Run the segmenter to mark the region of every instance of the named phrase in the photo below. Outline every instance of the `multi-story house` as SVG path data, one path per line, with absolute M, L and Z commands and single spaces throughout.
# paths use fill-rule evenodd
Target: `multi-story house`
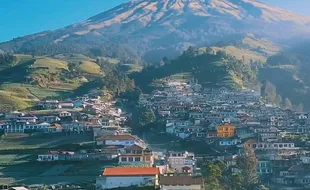
M 47 122 L 51 123 L 60 121 L 61 120 L 58 116 L 54 116 L 51 115 L 47 116 L 43 116 L 38 119 L 43 122 Z
M 152 167 L 154 163 L 154 156 L 153 152 L 144 146 L 140 146 L 135 144 L 135 145 L 125 147 L 124 149 L 120 151 L 119 162 L 119 164 L 126 165 L 137 165 L 147 167 Z
M 246 146 L 248 146 L 255 150 L 273 150 L 290 149 L 296 149 L 294 143 L 278 142 L 258 142 L 254 140 L 249 140 L 243 144 Z
M 193 153 L 183 152 L 169 152 L 167 156 L 167 160 L 170 168 L 180 173 L 193 173 L 196 167 L 196 162 L 197 162 Z
M 217 136 L 220 137 L 230 137 L 235 135 L 235 126 L 228 124 L 224 124 L 226 125 L 221 125 L 216 127 L 217 129 L 217 134 L 218 132 Z
M 266 160 L 259 160 L 258 163 L 257 168 L 257 172 L 259 175 L 263 175 L 272 174 L 273 172 L 272 163 L 271 165 L 270 161 Z

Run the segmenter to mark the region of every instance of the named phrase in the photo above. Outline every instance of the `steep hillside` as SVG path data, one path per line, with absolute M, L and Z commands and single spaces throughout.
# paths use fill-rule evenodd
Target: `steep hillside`
M 212 53 L 214 54 L 219 51 L 222 51 L 238 60 L 242 60 L 242 62 L 252 64 L 250 63 L 256 62 L 265 63 L 268 57 L 276 54 L 287 48 L 264 38 L 260 38 L 252 34 L 247 34 L 245 35 L 241 35 L 237 38 L 226 41 L 222 41 L 218 43 L 211 47 L 203 47 L 199 48 L 199 51 Z
M 310 81 L 309 77 L 310 69 L 310 57 L 308 53 L 309 45 L 304 44 L 297 47 L 293 47 L 293 48 L 276 55 L 269 57 L 265 66 L 259 70 L 259 76 L 258 74 L 260 80 L 267 80 L 273 84 L 276 88 L 277 93 L 281 95 L 283 99 L 287 97 L 291 100 L 293 104 L 298 105 L 302 103 L 305 109 L 310 110 L 310 103 L 309 99 L 310 91 Z
M 83 22 L 79 23 L 57 30 L 44 32 L 15 39 L 11 41 L 0 44 L 0 49 L 10 52 L 34 53 L 38 55 L 61 53 L 79 53 L 98 56 L 104 56 L 128 58 L 136 58 L 146 55 L 146 58 L 151 57 L 155 54 L 160 57 L 171 54 L 176 55 L 186 47 L 190 45 L 202 46 L 220 41 L 221 40 L 231 39 L 241 34 L 251 33 L 272 39 L 278 39 L 289 38 L 309 34 L 309 24 L 310 19 L 278 8 L 272 7 L 254 0 L 134 0 L 94 16 Z M 249 40 L 244 43 L 250 43 L 254 48 L 258 48 Z M 270 48 L 270 52 L 275 51 Z

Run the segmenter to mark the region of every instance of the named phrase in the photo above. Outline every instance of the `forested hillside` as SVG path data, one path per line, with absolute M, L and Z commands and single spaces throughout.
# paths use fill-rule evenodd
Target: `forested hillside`
M 180 73 L 189 73 L 190 76 L 195 78 L 205 87 L 221 87 L 223 86 L 231 88 L 258 88 L 256 78 L 256 72 L 251 68 L 254 64 L 252 65 L 244 63 L 240 60 L 238 60 L 222 51 L 219 51 L 214 54 L 206 52 L 200 52 L 199 50 L 192 47 L 189 47 L 181 56 L 174 60 L 164 60 L 165 64 L 162 66 L 151 66 L 144 69 L 139 73 L 135 73 L 130 76 L 135 80 L 137 86 L 144 90 L 148 90 L 153 81 L 159 79 L 163 79 L 170 76 Z

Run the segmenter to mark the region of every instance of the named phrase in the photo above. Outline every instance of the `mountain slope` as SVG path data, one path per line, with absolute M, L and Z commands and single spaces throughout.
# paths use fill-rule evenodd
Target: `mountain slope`
M 148 52 L 161 53 L 160 56 L 180 50 L 189 45 L 195 45 L 199 46 L 204 45 L 228 38 L 232 38 L 236 35 L 243 34 L 251 32 L 257 35 L 274 39 L 288 38 L 309 33 L 309 18 L 294 14 L 278 8 L 272 7 L 254 0 L 133 0 L 133 1 L 123 4 L 110 10 L 99 14 L 83 22 L 79 23 L 57 30 L 44 32 L 24 37 L 18 38 L 8 42 L 0 44 L 0 49 L 7 51 L 41 54 L 48 54 L 70 52 L 88 54 L 99 56 L 139 57 Z M 161 51 L 163 48 L 170 51 Z
M 282 52 L 276 55 L 272 56 L 268 58 L 267 63 L 264 67 L 260 69 L 258 73 L 258 77 L 261 81 L 266 80 L 272 83 L 276 88 L 277 93 L 283 97 L 281 98 L 289 98 L 294 105 L 299 105 L 301 102 L 306 110 L 310 110 L 310 103 L 309 99 L 310 91 L 310 78 L 309 80 L 310 65 L 309 46 L 310 42 L 309 41 Z

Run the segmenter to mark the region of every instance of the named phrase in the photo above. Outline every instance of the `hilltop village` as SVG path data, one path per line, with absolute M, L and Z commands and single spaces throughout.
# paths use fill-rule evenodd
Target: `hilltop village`
M 135 127 L 129 124 L 134 116 L 124 108 L 122 103 L 129 100 L 102 101 L 103 94 L 91 94 L 64 101 L 54 100 L 38 101 L 35 111 L 3 113 L 0 128 L 3 134 L 1 139 L 3 155 L 8 154 L 15 149 L 10 149 L 6 144 L 12 137 L 25 135 L 22 139 L 30 138 L 34 134 L 43 134 L 43 138 L 47 141 L 51 137 L 65 142 L 65 139 L 88 136 L 88 140 L 80 141 L 78 147 L 46 146 L 38 148 L 34 156 L 26 160 L 28 164 L 44 165 L 52 163 L 52 167 L 38 174 L 35 178 L 45 182 L 45 178 L 70 177 L 67 182 L 61 185 L 51 182 L 47 188 L 55 189 L 83 189 L 79 183 L 75 181 L 75 176 L 84 176 L 85 183 L 94 184 L 95 189 L 108 189 L 137 186 L 141 187 L 146 186 L 162 190 L 175 189 L 201 190 L 206 188 L 207 184 L 204 174 L 203 163 L 220 161 L 225 164 L 231 173 L 238 173 L 243 172 L 237 167 L 239 158 L 243 156 L 245 147 L 251 149 L 255 155 L 256 159 L 255 169 L 259 179 L 259 183 L 269 184 L 270 188 L 283 189 L 304 189 L 310 187 L 310 152 L 308 148 L 309 143 L 310 121 L 309 113 L 287 110 L 265 103 L 259 93 L 251 90 L 232 91 L 224 88 L 210 89 L 205 89 L 194 79 L 187 82 L 168 81 L 150 94 L 141 94 L 136 106 L 148 110 L 155 115 L 155 120 L 150 122 L 160 124 L 160 130 L 153 131 L 154 135 L 159 143 L 175 144 L 186 143 L 201 147 L 199 151 L 188 151 L 186 146 L 176 148 L 168 145 L 160 148 L 133 132 Z M 110 163 L 103 167 L 92 176 L 87 172 L 78 169 L 73 175 L 74 163 L 84 164 L 88 168 L 98 162 L 103 163 Z M 10 178 L 14 172 L 6 173 L 0 170 L 1 178 Z M 13 178 L 19 179 L 25 176 L 16 174 Z M 26 186 L 30 189 L 40 189 L 36 186 Z M 18 165 L 13 160 L 10 165 Z M 166 136 L 170 141 L 164 140 Z

